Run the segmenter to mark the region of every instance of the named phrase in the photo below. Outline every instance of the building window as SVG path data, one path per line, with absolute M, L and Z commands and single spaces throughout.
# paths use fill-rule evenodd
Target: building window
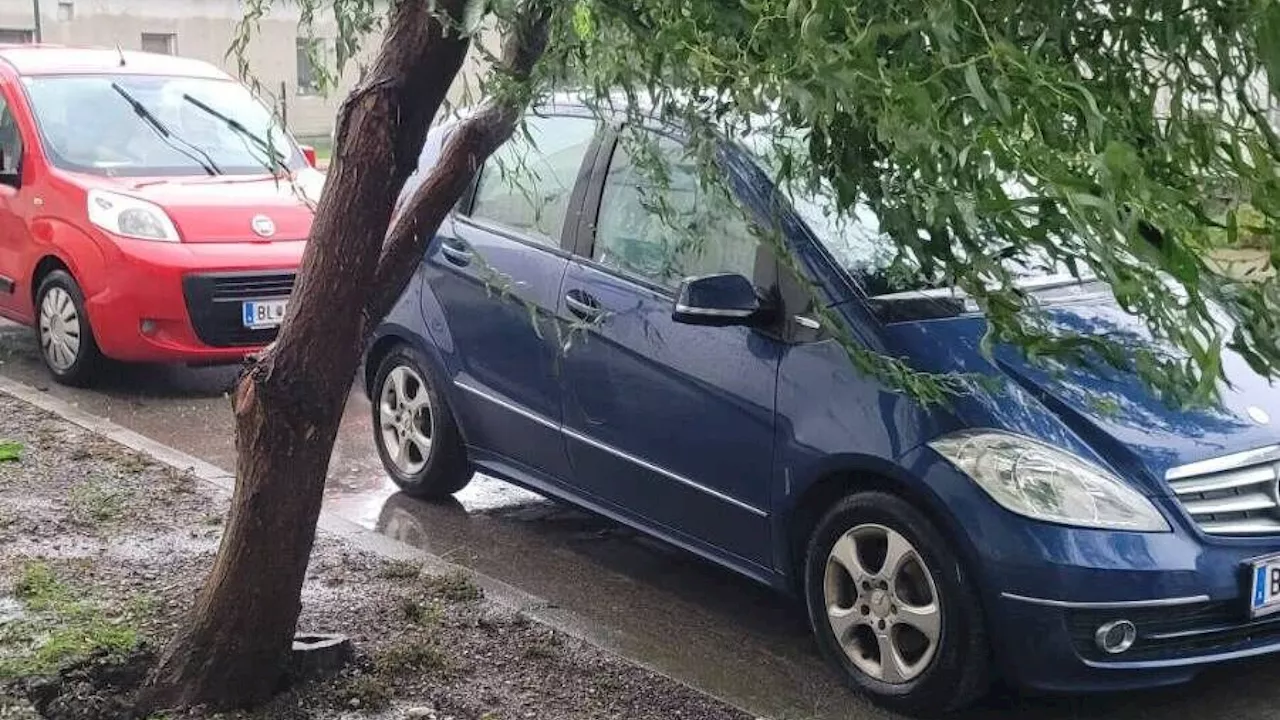
M 28 44 L 34 42 L 34 30 L 26 29 L 0 28 L 0 44 Z
M 61 22 L 69 22 L 73 20 L 75 16 L 74 9 L 74 4 L 73 0 L 60 0 L 57 7 L 58 19 Z
M 145 52 L 170 55 L 175 55 L 177 50 L 177 38 L 176 34 L 170 33 L 142 33 L 141 38 L 141 50 Z
M 297 80 L 298 94 L 314 94 L 319 92 L 320 88 L 321 71 L 316 65 L 316 60 L 323 57 L 323 40 L 315 38 L 299 37 L 296 44 Z

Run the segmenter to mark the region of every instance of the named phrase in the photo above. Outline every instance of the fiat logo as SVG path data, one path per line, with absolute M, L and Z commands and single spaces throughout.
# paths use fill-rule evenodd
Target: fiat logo
M 252 219 L 251 224 L 253 231 L 259 236 L 265 238 L 272 237 L 276 231 L 276 227 L 274 221 L 270 218 L 264 215 L 257 215 Z

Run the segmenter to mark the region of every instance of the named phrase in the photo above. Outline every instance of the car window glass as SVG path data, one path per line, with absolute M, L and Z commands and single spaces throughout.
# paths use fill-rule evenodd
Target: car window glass
M 489 221 L 544 239 L 550 244 L 558 244 L 572 193 L 581 165 L 595 132 L 595 120 L 551 115 L 550 117 L 529 117 L 526 122 L 527 135 L 519 132 L 492 156 L 482 170 L 471 211 L 472 217 Z
M 66 170 L 110 176 L 201 176 L 215 169 L 226 174 L 264 174 L 274 165 L 262 141 L 288 169 L 301 170 L 307 163 L 271 111 L 240 83 L 221 79 L 119 74 L 115 75 L 69 75 L 29 77 L 24 80 L 37 126 L 54 165 Z M 84 122 L 85 107 L 93 108 L 93 122 Z
M 654 136 L 647 146 L 637 145 L 635 140 L 621 139 L 612 157 L 603 191 L 592 258 L 598 262 L 674 290 L 687 277 L 721 273 L 737 273 L 753 279 L 760 243 L 740 208 L 720 188 L 708 187 L 700 181 L 697 160 L 687 154 L 680 143 L 664 136 Z
M 0 174 L 7 175 L 12 175 L 18 172 L 22 154 L 22 142 L 15 118 L 6 100 L 0 95 Z

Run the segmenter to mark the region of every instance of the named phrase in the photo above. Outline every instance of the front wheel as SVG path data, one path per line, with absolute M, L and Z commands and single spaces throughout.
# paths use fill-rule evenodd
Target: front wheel
M 372 403 L 375 443 L 384 466 L 397 485 L 409 496 L 426 499 L 443 499 L 460 490 L 468 484 L 473 474 L 457 424 L 443 396 L 432 384 L 422 355 L 410 347 L 399 347 L 389 353 L 382 361 L 375 379 Z
M 927 518 L 898 497 L 881 492 L 861 492 L 843 498 L 819 522 L 808 545 L 805 567 L 805 593 L 812 628 L 823 655 L 839 669 L 848 684 L 889 709 L 909 713 L 945 712 L 959 709 L 981 696 L 988 688 L 990 664 L 983 618 L 970 581 L 944 539 Z
M 62 270 L 54 270 L 42 280 L 37 291 L 37 333 L 42 359 L 56 381 L 65 385 L 82 386 L 91 382 L 102 361 L 84 304 L 83 293 L 70 274 Z

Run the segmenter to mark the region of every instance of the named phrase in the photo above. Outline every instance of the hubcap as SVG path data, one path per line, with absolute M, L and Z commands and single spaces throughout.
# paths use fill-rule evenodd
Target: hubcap
M 416 370 L 404 365 L 393 368 L 384 381 L 379 402 L 379 411 L 381 438 L 388 455 L 399 470 L 407 475 L 416 474 L 424 468 L 430 456 L 433 432 L 433 415 L 425 382 Z
M 54 287 L 45 294 L 40 307 L 39 333 L 42 351 L 49 365 L 59 371 L 65 371 L 74 364 L 80 351 L 82 330 L 80 318 L 70 294 L 61 287 Z
M 890 684 L 905 684 L 925 671 L 936 654 L 941 637 L 941 607 L 933 577 L 920 554 L 902 534 L 881 525 L 867 524 L 855 527 L 837 540 L 828 556 L 824 585 L 824 597 L 830 626 L 843 651 L 856 668 L 872 678 Z

